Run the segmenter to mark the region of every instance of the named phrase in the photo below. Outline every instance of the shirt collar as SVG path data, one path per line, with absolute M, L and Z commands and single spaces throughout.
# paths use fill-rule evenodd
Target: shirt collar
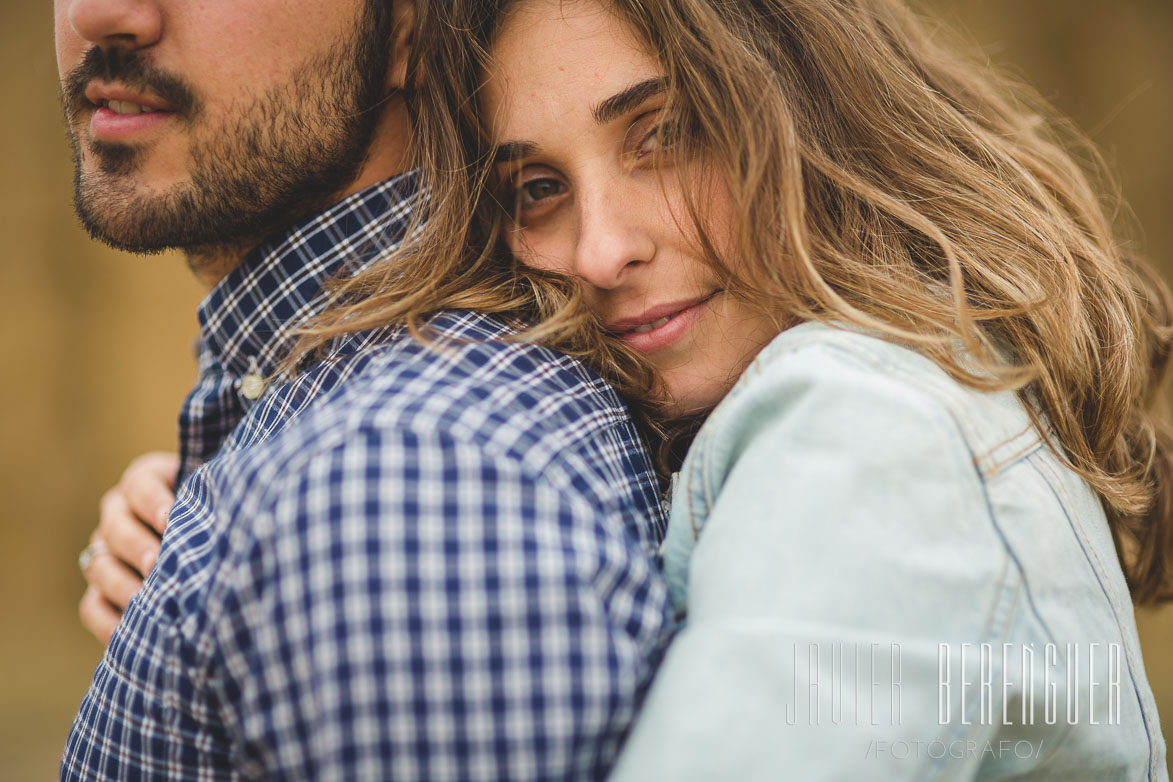
M 223 278 L 199 305 L 202 348 L 231 374 L 258 373 L 265 376 L 272 374 L 292 344 L 292 330 L 320 312 L 325 302 L 324 283 L 344 272 L 352 274 L 366 267 L 402 241 L 421 196 L 417 172 L 408 172 L 355 193 L 327 210 L 306 219 L 250 252 L 240 265 Z

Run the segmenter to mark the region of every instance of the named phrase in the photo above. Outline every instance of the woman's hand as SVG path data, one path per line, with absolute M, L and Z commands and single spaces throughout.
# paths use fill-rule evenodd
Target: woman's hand
M 132 461 L 116 486 L 105 493 L 100 502 L 100 521 L 91 538 L 91 556 L 83 571 L 88 587 L 79 605 L 79 614 L 83 626 L 104 644 L 108 643 L 125 607 L 142 586 L 143 579 L 155 562 L 160 549 L 160 542 L 174 498 L 174 487 L 179 463 L 178 454 L 152 451 Z

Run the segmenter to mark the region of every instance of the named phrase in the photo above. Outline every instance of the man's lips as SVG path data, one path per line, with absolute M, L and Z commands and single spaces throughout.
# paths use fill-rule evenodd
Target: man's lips
M 634 349 L 644 353 L 650 353 L 672 344 L 691 327 L 701 315 L 708 304 L 719 291 L 703 297 L 657 305 L 636 316 L 617 320 L 607 324 L 609 329 Z
M 95 108 L 90 124 L 92 137 L 99 140 L 128 142 L 142 137 L 145 133 L 167 121 L 174 113 L 164 101 L 123 88 L 92 84 L 85 92 L 86 98 Z
M 108 107 L 98 107 L 93 115 L 90 124 L 90 133 L 92 138 L 100 141 L 128 143 L 134 141 L 146 140 L 147 133 L 164 124 L 174 116 L 173 112 L 158 111 L 142 113 L 121 114 Z
M 91 84 L 85 91 L 85 98 L 96 107 L 110 109 L 116 113 L 127 114 L 145 112 L 171 112 L 172 108 L 164 101 L 159 98 L 112 85 Z

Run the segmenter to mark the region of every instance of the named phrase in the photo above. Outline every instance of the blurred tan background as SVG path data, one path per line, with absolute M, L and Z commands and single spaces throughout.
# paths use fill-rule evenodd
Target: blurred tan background
M 53 778 L 70 721 L 100 655 L 100 646 L 79 628 L 75 606 L 84 586 L 74 561 L 96 521 L 96 501 L 132 457 L 148 449 L 174 449 L 174 414 L 195 371 L 190 347 L 197 330 L 195 307 L 202 293 L 177 255 L 138 257 L 109 251 L 91 242 L 77 226 L 71 210 L 71 168 L 58 108 L 50 3 L 6 0 L 0 13 L 0 73 L 8 107 L 0 124 L 0 236 L 4 240 L 0 279 L 0 581 L 0 781 Z M 947 22 L 964 27 L 996 63 L 1014 67 L 1093 136 L 1119 171 L 1123 187 L 1145 232 L 1141 241 L 1148 254 L 1173 278 L 1173 3 L 1161 0 L 927 0 Z M 1166 724 L 1173 725 L 1173 608 L 1140 616 L 1146 663 Z

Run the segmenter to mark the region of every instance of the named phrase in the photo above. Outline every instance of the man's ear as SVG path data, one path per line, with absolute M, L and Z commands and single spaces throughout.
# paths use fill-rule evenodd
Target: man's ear
M 418 42 L 417 29 L 417 9 L 415 0 L 393 0 L 393 27 L 390 68 L 388 79 L 388 87 L 396 90 L 406 87 L 408 78 L 408 69 L 413 59 L 414 49 Z M 423 77 L 422 73 L 415 73 L 413 88 L 422 86 Z

